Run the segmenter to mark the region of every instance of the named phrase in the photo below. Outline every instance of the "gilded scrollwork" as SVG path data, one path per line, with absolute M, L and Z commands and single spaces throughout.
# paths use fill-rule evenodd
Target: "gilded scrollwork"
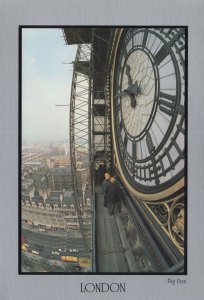
M 175 202 L 171 207 L 169 215 L 168 225 L 168 229 L 171 237 L 174 242 L 179 246 L 177 247 L 183 247 L 184 241 L 184 217 L 185 213 L 184 208 L 184 204 L 180 202 Z
M 161 225 L 163 226 L 167 225 L 168 219 L 168 211 L 169 211 L 168 207 L 165 203 L 163 204 L 153 205 L 149 205 L 149 206 L 152 210 L 157 218 Z
M 183 252 L 184 247 L 185 231 L 185 213 L 184 198 L 182 197 L 176 197 L 176 198 L 166 201 L 158 203 L 146 203 L 147 206 L 157 221 L 159 223 L 169 236 L 175 245 Z

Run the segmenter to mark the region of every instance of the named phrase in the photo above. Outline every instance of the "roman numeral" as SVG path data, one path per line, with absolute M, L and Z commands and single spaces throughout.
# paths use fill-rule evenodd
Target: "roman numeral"
M 178 113 L 182 115 L 184 114 L 185 110 L 184 106 L 183 105 L 179 105 L 177 109 Z
M 185 131 L 179 123 L 177 126 L 177 127 L 180 132 L 185 135 Z
M 123 53 L 126 58 L 127 54 L 127 50 L 126 47 L 124 47 L 123 52 Z
M 121 76 L 122 68 L 121 64 L 118 64 L 118 69 L 117 80 L 117 84 L 116 89 L 119 90 L 120 90 L 121 86 L 120 87 L 120 82 Z
M 133 159 L 136 159 L 136 148 L 137 144 L 136 143 L 132 143 L 132 155 Z
M 131 173 L 133 173 L 134 169 L 133 171 L 133 164 L 132 160 L 129 159 L 126 153 L 124 153 L 123 158 L 124 161 L 126 166 Z
M 174 115 L 173 114 L 176 100 L 176 97 L 171 95 L 160 92 L 160 96 L 159 101 L 158 100 L 160 110 L 170 116 Z
M 162 47 L 157 53 L 155 56 L 155 62 L 157 65 L 158 67 L 162 61 L 169 55 L 169 51 L 167 47 L 166 46 L 162 46 Z
M 163 150 L 165 151 L 170 164 L 172 169 L 173 169 L 174 171 L 175 167 L 173 163 L 172 159 L 168 151 L 166 153 L 166 149 Z
M 146 45 L 148 35 L 148 31 L 145 31 L 144 33 L 142 45 L 143 49 Z
M 139 175 L 138 178 L 145 181 L 146 183 L 147 179 L 146 173 L 147 175 L 146 169 L 149 169 L 149 166 L 147 166 L 143 165 L 145 166 L 140 166 L 138 167 L 139 171 Z
M 122 122 L 120 122 L 119 127 L 121 133 L 122 127 Z
M 144 166 L 144 181 L 146 182 L 147 181 L 146 174 L 146 166 Z
M 127 145 L 128 139 L 126 134 L 125 133 L 124 142 L 124 146 L 126 149 Z
M 131 36 L 132 44 L 132 49 L 134 46 L 134 33 L 132 28 L 131 32 Z
M 185 155 L 184 156 L 184 151 L 182 151 L 176 141 L 172 138 L 171 140 L 173 144 L 178 152 L 182 159 L 184 159 Z
M 127 158 L 126 153 L 127 152 L 123 153 L 123 160 L 126 166 L 127 166 Z
M 120 53 L 118 60 L 119 64 L 118 62 L 118 71 L 121 72 L 122 68 L 122 64 L 121 66 L 122 62 L 122 53 Z
M 141 180 L 141 166 L 139 166 L 139 177 Z
M 150 183 L 152 180 L 152 176 L 153 178 L 152 173 L 153 175 L 153 170 L 151 168 L 149 163 L 148 165 L 149 173 L 149 177 Z
M 160 181 L 159 179 L 158 172 L 160 169 L 159 165 L 157 168 L 155 160 L 153 157 L 152 162 L 153 166 L 153 170 L 155 177 L 155 181 L 156 185 L 159 185 Z
M 168 44 L 171 48 L 176 42 L 177 44 L 177 51 L 180 52 L 184 49 L 185 49 L 185 30 L 181 29 L 179 30 L 175 30 L 171 29 L 170 31 L 166 33 L 166 37 L 168 36 L 170 40 L 169 40 Z
M 166 173 L 164 167 L 163 162 L 161 158 L 161 156 L 159 156 L 159 160 L 162 171 L 162 175 L 165 176 L 166 176 Z
M 138 178 L 138 166 L 136 166 L 135 169 L 135 177 Z
M 129 166 L 128 166 L 131 173 L 133 174 L 134 173 L 133 164 L 132 160 L 129 160 Z
M 146 137 L 146 141 L 149 152 L 151 154 L 154 152 L 155 148 L 155 147 L 152 140 L 151 136 L 149 132 L 147 132 Z
M 153 180 L 154 179 L 157 186 L 158 185 L 159 185 L 160 182 L 158 174 L 158 170 L 159 172 L 161 168 L 159 167 L 161 166 L 157 166 L 156 163 L 155 158 L 154 158 L 150 161 L 152 161 L 152 170 L 149 166 L 149 170 L 150 178 Z M 152 174 L 153 176 L 151 176 Z M 152 177 L 154 176 L 154 178 Z

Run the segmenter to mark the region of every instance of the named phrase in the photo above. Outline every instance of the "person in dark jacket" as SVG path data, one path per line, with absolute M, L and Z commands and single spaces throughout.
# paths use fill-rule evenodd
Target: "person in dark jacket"
M 102 180 L 103 181 L 106 170 L 106 167 L 104 162 L 102 162 L 99 166 L 98 172 L 99 174 L 99 184 L 102 184 Z
M 110 184 L 111 175 L 109 173 L 105 173 L 105 178 L 102 183 L 102 186 L 104 194 L 104 207 L 108 207 L 107 198 L 107 190 L 111 183 Z
M 114 214 L 115 209 L 117 206 L 117 204 L 120 200 L 120 190 L 116 182 L 116 178 L 115 177 L 111 177 L 110 182 L 111 184 L 108 186 L 107 191 L 107 196 L 108 206 L 109 214 L 112 215 Z

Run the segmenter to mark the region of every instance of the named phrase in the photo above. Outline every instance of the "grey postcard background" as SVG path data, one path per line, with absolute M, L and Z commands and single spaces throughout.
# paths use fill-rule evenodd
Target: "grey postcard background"
M 203 218 L 204 199 L 203 195 L 204 187 L 204 146 L 203 138 L 204 124 L 204 99 L 203 95 L 204 85 L 203 75 L 204 67 L 204 2 L 200 0 L 173 0 L 169 1 L 159 0 L 128 0 L 124 1 L 114 0 L 93 1 L 87 0 L 37 0 L 33 1 L 27 0 L 0 0 L 0 134 L 0 244 L 0 300 L 25 299 L 29 300 L 80 299 L 152 299 L 160 300 L 171 299 L 203 299 L 204 285 L 203 275 L 204 269 L 204 253 Z M 187 284 L 173 286 L 167 283 L 168 278 L 177 278 L 177 276 L 108 275 L 18 275 L 18 25 L 189 25 L 189 45 L 188 50 L 189 54 L 188 103 L 188 159 L 188 275 L 179 277 L 187 280 Z M 80 282 L 99 282 L 126 282 L 126 295 L 109 293 L 99 294 L 80 294 Z

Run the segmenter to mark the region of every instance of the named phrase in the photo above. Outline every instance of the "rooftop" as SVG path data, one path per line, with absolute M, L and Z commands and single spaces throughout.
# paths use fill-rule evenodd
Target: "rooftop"
M 55 205 L 53 204 L 58 204 L 59 208 L 61 204 L 60 198 L 60 194 L 61 196 L 62 192 L 54 192 L 45 200 L 45 204 L 50 204 L 52 208 Z M 35 193 L 34 197 L 30 201 L 30 197 L 28 195 L 22 194 L 22 200 L 24 201 L 26 200 L 30 202 L 31 203 L 31 202 L 35 202 L 36 204 L 44 202 L 42 196 L 40 196 L 38 192 L 35 192 Z M 63 196 L 62 201 L 62 205 L 65 204 L 68 206 L 66 207 L 70 207 L 70 205 L 75 205 L 75 201 L 73 196 Z M 53 194 L 54 193 L 54 196 Z
M 59 167 L 53 168 L 49 170 L 48 175 L 50 174 L 53 175 L 71 175 L 71 166 L 66 166 L 68 167 Z
M 30 165 L 39 166 L 43 163 L 39 161 L 27 161 L 29 162 L 25 162 L 24 165 Z

